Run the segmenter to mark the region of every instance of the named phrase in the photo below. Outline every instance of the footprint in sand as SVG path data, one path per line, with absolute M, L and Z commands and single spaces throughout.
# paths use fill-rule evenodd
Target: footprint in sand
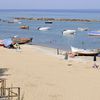
M 68 66 L 72 66 L 72 64 L 67 64 Z
M 63 100 L 63 96 L 59 94 L 55 94 L 53 95 L 49 95 L 49 100 Z
M 55 86 L 55 84 L 51 83 L 46 83 L 47 86 Z

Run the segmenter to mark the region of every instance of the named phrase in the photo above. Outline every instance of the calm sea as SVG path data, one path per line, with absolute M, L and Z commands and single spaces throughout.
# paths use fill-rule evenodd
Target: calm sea
M 32 43 L 34 44 L 51 47 L 55 48 L 59 48 L 65 50 L 71 49 L 70 48 L 71 45 L 80 48 L 100 48 L 100 37 L 94 37 L 88 36 L 88 32 L 93 31 L 100 30 L 100 22 L 65 22 L 55 21 L 51 24 L 45 24 L 45 21 L 35 21 L 23 20 L 22 19 L 21 24 L 16 23 L 12 23 L 2 22 L 1 20 L 0 25 L 0 39 L 8 38 L 16 35 L 19 37 L 33 37 L 33 39 Z M 70 18 L 87 19 L 93 19 L 100 20 L 100 10 L 0 10 L 0 19 L 5 20 L 11 20 L 15 17 L 26 17 L 30 18 L 33 17 L 44 18 L 42 17 L 51 18 Z M 62 33 L 64 29 L 72 29 L 77 30 L 76 34 L 74 35 L 63 36 Z M 40 31 L 36 29 L 39 27 L 46 27 L 44 26 L 48 27 L 46 26 L 50 27 L 50 30 L 46 31 Z M 81 32 L 76 29 L 80 27 L 86 28 L 90 28 L 89 29 L 88 31 Z M 20 28 L 21 25 L 27 25 L 30 27 L 29 30 L 25 30 L 21 29 Z

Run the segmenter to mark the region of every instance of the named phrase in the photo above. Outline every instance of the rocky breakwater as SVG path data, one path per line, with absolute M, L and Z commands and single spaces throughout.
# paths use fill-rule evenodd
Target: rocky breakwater
M 100 20 L 90 19 L 77 19 L 63 18 L 32 18 L 20 17 L 16 17 L 13 19 L 22 20 L 32 20 L 39 21 L 37 20 L 50 21 L 64 21 L 69 22 L 67 21 L 72 22 L 100 22 Z

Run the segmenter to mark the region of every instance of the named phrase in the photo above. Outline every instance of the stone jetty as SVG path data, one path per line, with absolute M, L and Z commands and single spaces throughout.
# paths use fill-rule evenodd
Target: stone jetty
M 16 17 L 13 19 L 22 20 L 31 20 L 40 21 L 38 20 L 43 21 L 60 21 L 73 22 L 100 22 L 100 20 L 90 19 L 78 19 L 64 18 L 32 18 L 20 17 Z

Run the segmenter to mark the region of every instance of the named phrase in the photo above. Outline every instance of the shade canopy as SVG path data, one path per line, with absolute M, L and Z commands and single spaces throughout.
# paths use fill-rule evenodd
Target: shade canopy
M 9 39 L 4 39 L 3 42 L 4 46 L 6 47 L 10 46 L 13 42 L 11 38 L 7 38 Z

